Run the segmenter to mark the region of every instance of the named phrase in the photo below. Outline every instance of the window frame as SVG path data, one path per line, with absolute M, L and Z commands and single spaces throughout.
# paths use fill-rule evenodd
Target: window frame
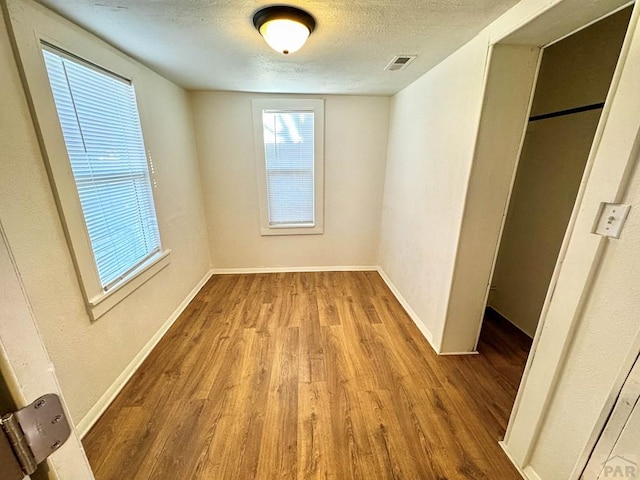
M 162 227 L 159 216 L 155 187 L 154 169 L 150 161 L 149 147 L 145 144 L 147 163 L 160 239 L 160 251 L 139 266 L 120 281 L 105 291 L 99 277 L 74 177 L 72 171 L 45 64 L 43 49 L 43 42 L 129 81 L 136 86 L 136 75 L 140 73 L 139 67 L 115 50 L 100 41 L 88 41 L 85 35 L 74 29 L 61 29 L 44 10 L 37 8 L 27 11 L 19 9 L 13 10 L 10 3 L 10 14 L 27 93 L 31 106 L 42 153 L 59 214 L 90 319 L 95 321 L 109 311 L 152 277 L 169 265 L 171 250 L 165 249 L 162 243 Z M 136 88 L 136 98 L 143 139 L 149 138 L 145 131 L 144 99 L 144 88 Z
M 324 99 L 312 98 L 258 98 L 252 100 L 255 155 L 259 202 L 260 231 L 262 236 L 281 235 L 318 235 L 324 233 Z M 314 225 L 271 225 L 269 221 L 269 214 L 264 140 L 263 129 L 263 110 L 280 111 L 312 111 L 314 116 Z

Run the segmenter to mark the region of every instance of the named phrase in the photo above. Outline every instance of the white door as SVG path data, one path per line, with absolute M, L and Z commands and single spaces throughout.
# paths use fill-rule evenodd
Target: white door
M 623 387 L 613 410 L 590 458 L 581 478 L 585 480 L 626 479 L 640 479 L 640 470 L 639 466 L 640 456 L 640 359 L 636 361 Z
M 19 407 L 26 406 L 44 394 L 51 393 L 57 394 L 65 404 L 53 367 L 43 344 L 7 240 L 0 221 L 0 373 L 7 385 L 14 403 Z M 72 426 L 71 437 L 47 461 L 51 478 L 62 480 L 90 480 L 94 479 L 91 469 L 76 431 Z

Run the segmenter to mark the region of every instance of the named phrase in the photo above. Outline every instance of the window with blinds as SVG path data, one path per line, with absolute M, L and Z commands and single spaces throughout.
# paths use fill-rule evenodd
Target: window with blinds
M 260 227 L 261 235 L 315 235 L 324 233 L 323 203 L 324 185 L 324 100 L 319 98 L 258 98 L 252 99 L 256 168 L 259 198 Z
M 264 110 L 262 114 L 263 122 L 263 137 L 265 153 L 265 167 L 267 190 L 269 226 L 314 226 L 314 111 L 286 111 Z
M 107 292 L 161 250 L 160 241 L 147 161 L 133 84 L 127 80 L 48 45 L 43 45 L 43 55 L 59 119 L 99 277 L 103 290 Z

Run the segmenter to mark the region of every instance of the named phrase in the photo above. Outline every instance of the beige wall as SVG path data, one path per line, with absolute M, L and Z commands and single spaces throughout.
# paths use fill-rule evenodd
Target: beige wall
M 521 156 L 492 283 L 492 289 L 488 304 L 524 332 L 533 337 L 569 219 L 600 116 L 601 110 L 534 122 L 529 125 Z
M 159 226 L 164 247 L 172 250 L 170 265 L 94 323 L 89 320 L 55 202 L 5 28 L 0 31 L 0 149 L 2 153 L 0 183 L 0 216 L 41 332 L 57 373 L 75 423 L 80 422 L 209 270 L 209 258 L 190 107 L 186 92 L 136 63 L 136 88 L 144 93 L 140 106 L 146 145 L 154 160 L 157 184 L 155 192 Z M 96 52 L 109 48 L 94 37 L 75 29 Z M 44 13 L 61 31 L 73 28 L 50 13 Z
M 437 338 L 443 326 L 457 243 L 480 110 L 484 68 L 487 52 L 487 35 L 477 37 L 411 85 L 392 98 L 386 175 L 381 227 L 380 266 L 413 310 L 435 344 L 439 343 Z
M 489 305 L 495 309 L 529 335 L 533 337 L 587 160 L 600 115 L 601 109 L 577 114 L 529 122 L 519 163 L 492 283 Z M 630 9 L 626 9 L 544 50 L 531 113 L 536 115 L 603 102 L 606 97 L 630 16 Z
M 200 168 L 205 201 L 213 266 L 217 269 L 253 269 L 283 267 L 377 266 L 378 235 L 384 176 L 389 110 L 389 98 L 383 97 L 325 96 L 325 144 L 324 235 L 261 236 L 253 135 L 252 98 L 270 98 L 262 94 L 215 92 L 193 92 L 191 96 L 200 161 Z

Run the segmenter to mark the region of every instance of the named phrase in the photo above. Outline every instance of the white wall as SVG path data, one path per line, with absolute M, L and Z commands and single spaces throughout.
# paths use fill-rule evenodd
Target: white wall
M 624 1 L 583 2 L 576 0 L 550 1 L 524 0 L 491 25 L 474 40 L 393 98 L 381 232 L 381 264 L 418 323 L 428 329 L 435 347 L 439 348 L 449 296 L 459 230 L 466 191 L 478 127 L 487 44 L 483 40 L 484 34 L 492 42 L 541 46 L 623 5 Z M 566 242 L 565 261 L 558 270 L 555 294 L 547 309 L 547 322 L 535 341 L 536 355 L 531 356 L 505 441 L 505 447 L 518 466 L 531 473 L 531 478 L 554 479 L 566 478 L 598 419 L 614 378 L 622 367 L 637 328 L 638 294 L 622 290 L 620 305 L 612 308 L 609 300 L 616 290 L 632 283 L 631 271 L 638 268 L 638 255 L 630 247 L 618 261 L 619 266 L 626 261 L 631 266 L 620 273 L 620 279 L 612 282 L 615 267 L 604 281 L 602 294 L 582 290 L 593 276 L 604 274 L 599 270 L 591 270 L 602 241 L 590 232 L 599 201 L 616 201 L 616 189 L 633 145 L 637 157 L 639 55 L 638 28 L 634 23 L 635 36 L 615 95 L 592 167 L 590 180 L 583 186 L 583 205 L 574 223 L 571 238 Z M 462 290 L 474 294 L 457 300 L 463 305 L 472 302 L 486 291 L 490 268 L 483 277 L 475 275 L 459 275 L 459 281 L 476 283 Z M 555 370 L 565 365 L 565 347 L 572 345 L 574 332 L 577 344 L 583 336 L 600 342 L 599 348 L 588 350 L 592 345 L 582 344 L 580 355 L 574 358 L 575 346 L 569 353 L 567 369 L 555 384 Z M 580 307 L 586 298 L 593 298 L 594 305 L 600 305 L 599 318 L 585 321 Z M 469 319 L 468 325 L 477 332 L 480 316 Z M 468 202 L 481 215 L 487 204 Z M 469 235 L 468 241 L 486 243 L 487 239 Z M 542 433 L 533 449 L 539 421 L 542 425 Z M 593 395 L 592 382 L 599 390 L 593 401 L 583 396 Z M 597 335 L 591 335 L 588 330 L 598 321 Z M 628 226 L 626 234 L 634 241 L 633 227 Z M 491 177 L 484 182 L 491 189 Z M 537 477 L 535 467 L 544 473 Z M 624 315 L 619 322 L 615 315 Z M 589 356 L 589 362 L 579 363 Z
M 484 315 L 484 304 L 488 288 L 488 278 L 494 258 L 496 247 L 516 163 L 529 107 L 540 51 L 537 47 L 499 44 L 492 47 L 486 78 L 483 107 L 466 197 L 444 327 L 439 345 L 440 353 L 470 352 L 476 349 L 481 319 Z
M 144 94 L 139 96 L 145 143 L 154 160 L 157 184 L 155 191 L 159 227 L 164 247 L 172 250 L 171 264 L 93 324 L 89 319 L 60 220 L 6 30 L 0 31 L 0 149 L 2 153 L 0 183 L 0 216 L 42 335 L 56 369 L 74 421 L 79 423 L 209 270 L 209 257 L 190 106 L 186 92 L 136 63 L 136 89 Z M 61 31 L 72 29 L 79 33 L 83 42 L 98 52 L 110 48 L 94 37 L 70 25 L 40 7 L 36 7 Z
M 557 39 L 568 29 L 578 28 L 623 4 L 625 0 L 608 0 L 587 5 L 577 0 L 523 0 L 490 25 L 472 40 L 418 80 L 393 97 L 381 229 L 380 264 L 389 279 L 437 351 L 445 345 L 447 352 L 471 352 L 482 316 L 474 312 L 482 307 L 462 309 L 453 320 L 463 325 L 448 332 L 444 328 L 453 319 L 447 315 L 451 306 L 451 292 L 457 289 L 461 294 L 454 306 L 483 304 L 490 266 L 477 264 L 474 271 L 454 273 L 463 223 L 465 203 L 480 217 L 492 200 L 491 194 L 479 202 L 467 196 L 474 155 L 478 144 L 479 120 L 484 97 L 485 66 L 490 44 L 503 40 L 504 44 L 540 46 Z M 467 243 L 481 242 L 495 250 L 495 242 L 479 221 L 478 231 L 465 237 Z M 456 338 L 461 331 L 468 331 L 461 342 L 444 342 L 444 334 Z M 473 246 L 465 245 L 463 250 L 473 252 Z M 552 23 L 551 17 L 563 19 Z M 484 277 L 478 272 L 486 270 Z
M 621 55 L 621 63 L 616 71 L 592 152 L 587 164 L 587 174 L 578 195 L 580 207 L 575 210 L 561 252 L 561 260 L 555 270 L 553 292 L 546 301 L 534 342 L 535 353 L 530 357 L 505 438 L 505 447 L 513 459 L 535 478 L 564 478 L 577 462 L 584 461 L 592 444 L 587 443 L 592 431 L 597 435 L 597 428 L 602 426 L 610 407 L 628 369 L 640 349 L 640 337 L 637 333 L 638 297 L 635 287 L 639 260 L 636 247 L 623 248 L 625 239 L 637 246 L 638 232 L 632 220 L 619 241 L 605 239 L 590 232 L 602 201 L 638 202 L 637 193 L 625 194 L 625 185 L 632 166 L 638 162 L 638 133 L 640 129 L 640 92 L 637 87 L 640 80 L 640 30 L 638 21 L 640 10 L 636 9 Z M 636 173 L 633 181 L 635 193 L 638 181 Z M 612 253 L 615 249 L 621 255 L 615 260 Z
M 633 205 L 620 240 L 609 240 L 595 280 L 585 305 L 553 398 L 529 463 L 543 479 L 568 478 L 583 446 L 587 441 L 628 354 L 634 346 L 637 355 L 637 340 L 640 333 L 640 283 L 637 278 L 640 267 L 640 255 L 637 248 L 640 243 L 640 169 L 636 168 L 629 192 L 621 199 L 625 203 Z
M 455 257 L 456 248 L 480 109 L 488 37 L 484 34 L 477 37 L 411 85 L 392 98 L 385 188 L 381 224 L 380 265 L 431 335 L 438 335 L 442 329 Z M 433 338 L 435 345 L 440 342 Z
M 294 267 L 377 266 L 380 214 L 383 188 L 389 112 L 389 99 L 384 97 L 325 96 L 325 146 L 324 235 L 261 236 L 253 135 L 252 98 L 270 98 L 263 94 L 216 92 L 192 92 L 191 96 L 209 233 L 212 261 L 215 269 Z
M 600 116 L 601 109 L 554 118 L 544 119 L 529 123 L 519 163 L 492 281 L 492 290 L 488 304 L 533 338 L 560 248 L 570 217 Z M 532 108 L 532 115 L 550 113 L 605 101 L 630 17 L 629 8 L 545 49 Z

